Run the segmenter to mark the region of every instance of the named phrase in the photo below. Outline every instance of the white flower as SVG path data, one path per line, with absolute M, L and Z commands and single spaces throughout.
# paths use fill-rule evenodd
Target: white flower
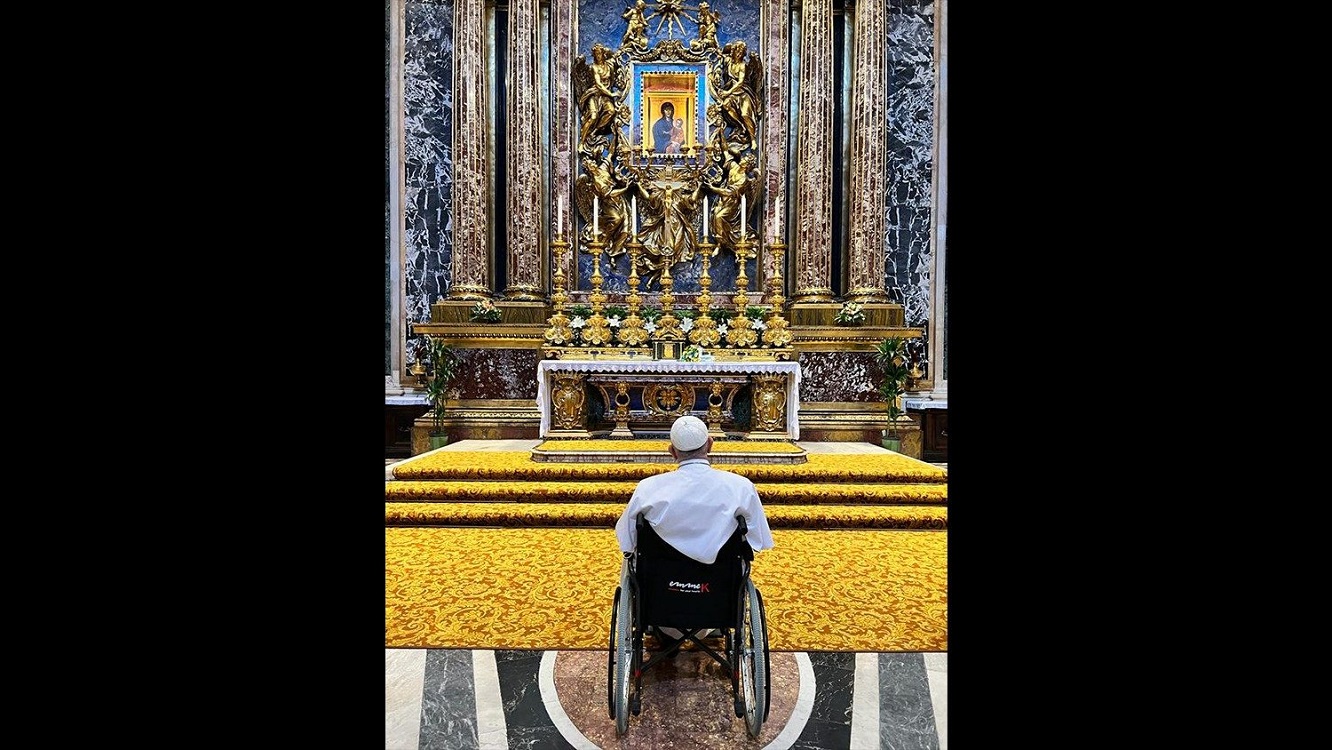
M 723 336 L 727 333 L 728 329 L 728 325 L 724 322 L 718 325 L 717 330 L 718 334 Z
M 621 319 L 616 316 L 608 318 L 608 325 L 611 327 L 620 327 L 621 323 Z
M 753 329 L 762 330 L 766 329 L 766 324 L 760 319 L 755 319 L 752 324 Z
M 653 321 L 648 321 L 643 325 L 644 330 L 650 333 L 657 329 L 657 325 Z
M 681 327 L 682 331 L 687 332 L 693 329 L 694 325 L 694 320 L 689 318 L 684 318 L 681 323 Z
M 574 328 L 580 328 L 586 325 L 586 321 L 580 316 L 575 316 L 570 322 L 570 326 Z

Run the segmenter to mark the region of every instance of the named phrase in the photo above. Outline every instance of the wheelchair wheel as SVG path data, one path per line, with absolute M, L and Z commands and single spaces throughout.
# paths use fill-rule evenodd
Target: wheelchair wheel
M 758 737 L 768 713 L 770 687 L 767 633 L 761 598 L 758 591 L 751 581 L 747 581 L 743 604 L 741 625 L 737 646 L 739 674 L 739 686 L 747 732 L 752 737 Z
M 628 587 L 617 587 L 611 623 L 610 646 L 608 657 L 608 706 L 610 717 L 615 720 L 617 737 L 627 732 L 630 710 L 630 689 L 633 667 L 633 610 L 632 593 Z

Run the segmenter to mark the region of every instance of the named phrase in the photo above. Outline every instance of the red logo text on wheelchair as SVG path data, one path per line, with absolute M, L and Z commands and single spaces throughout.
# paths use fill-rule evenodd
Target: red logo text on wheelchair
M 671 580 L 668 585 L 669 589 L 678 593 L 710 593 L 709 588 L 711 582 L 695 583 L 682 582 Z

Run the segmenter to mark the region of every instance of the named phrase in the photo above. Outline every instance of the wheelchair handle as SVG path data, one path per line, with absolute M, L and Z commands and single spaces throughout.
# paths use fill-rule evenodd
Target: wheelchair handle
M 738 523 L 738 530 L 742 536 L 747 534 L 747 525 L 745 519 L 742 515 L 737 515 L 736 519 Z

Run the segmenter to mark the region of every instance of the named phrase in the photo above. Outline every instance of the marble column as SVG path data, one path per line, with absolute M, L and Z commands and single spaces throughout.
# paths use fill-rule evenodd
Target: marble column
M 845 298 L 859 302 L 890 302 L 884 285 L 886 222 L 886 84 L 887 11 L 883 3 L 863 2 L 855 5 L 851 116 L 850 185 L 848 196 L 851 211 L 848 244 L 848 290 Z
M 765 74 L 763 97 L 765 122 L 761 147 L 763 151 L 763 184 L 766 197 L 760 241 L 765 247 L 774 240 L 787 243 L 786 228 L 786 193 L 788 114 L 789 45 L 790 29 L 789 0 L 764 0 L 762 8 L 762 57 Z M 785 270 L 771 268 L 774 259 L 771 253 L 763 252 L 759 260 L 762 271 L 759 275 L 764 280 L 773 278 L 775 272 L 786 278 Z
M 540 103 L 540 87 L 541 53 L 538 21 L 540 10 L 539 0 L 508 0 L 508 27 L 509 44 L 506 82 L 507 122 L 507 244 L 508 251 L 506 299 L 532 301 L 544 299 L 542 229 L 544 222 L 543 158 L 540 135 L 543 119 Z
M 831 263 L 832 179 L 831 157 L 833 144 L 832 109 L 834 70 L 831 0 L 806 0 L 802 3 L 800 59 L 797 126 L 797 197 L 794 252 L 795 268 L 792 299 L 795 304 L 832 301 L 833 290 L 830 285 Z
M 575 113 L 572 90 L 572 72 L 575 34 L 574 23 L 575 0 L 551 0 L 552 41 L 551 58 L 551 96 L 552 102 L 551 141 L 551 223 L 553 236 L 567 238 L 573 237 L 576 216 L 571 190 L 574 159 Z M 576 289 L 578 276 L 577 252 L 567 252 L 564 259 L 564 274 L 569 290 Z M 563 220 L 558 215 L 558 205 L 563 205 Z
M 453 280 L 448 299 L 461 300 L 489 298 L 488 219 L 486 200 L 488 195 L 486 162 L 488 129 L 485 84 L 484 3 L 456 2 L 454 9 L 454 72 L 453 89 L 455 120 L 453 135 L 454 170 Z

